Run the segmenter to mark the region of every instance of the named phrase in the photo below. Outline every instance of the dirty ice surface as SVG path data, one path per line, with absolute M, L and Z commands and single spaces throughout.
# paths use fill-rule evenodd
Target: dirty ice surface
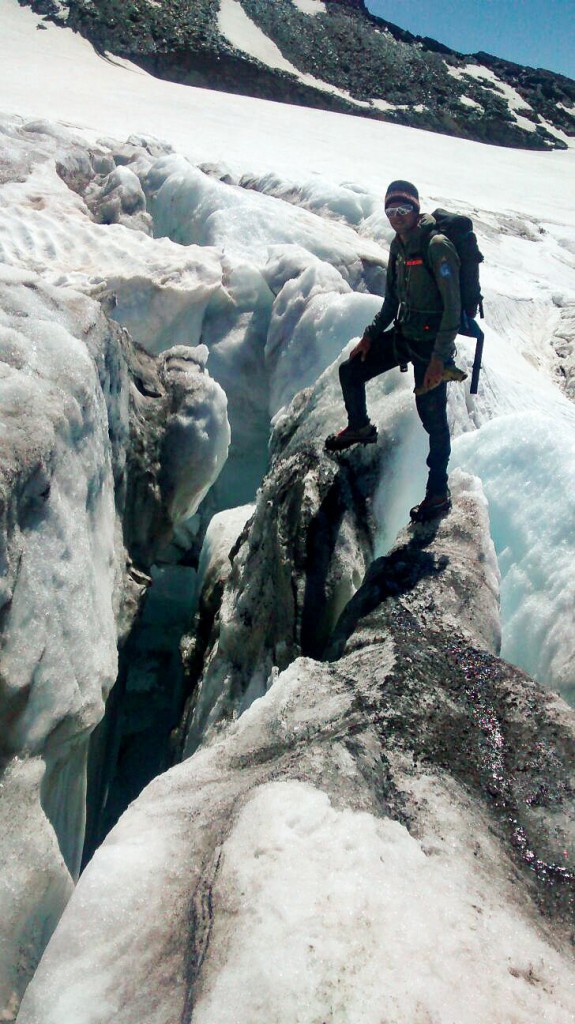
M 216 909 L 202 963 L 201 987 L 194 997 L 193 1020 L 199 1024 L 392 1024 L 434 1021 L 443 1024 L 571 1024 L 575 1010 L 572 966 L 567 952 L 553 948 L 514 898 L 514 876 L 476 806 L 447 778 L 413 776 L 413 800 L 430 813 L 416 837 L 401 823 L 342 805 L 305 778 L 252 783 L 242 800 L 228 763 L 257 764 L 257 755 L 292 736 L 342 715 L 349 699 L 324 667 L 301 657 L 281 674 L 264 698 L 256 701 L 224 737 L 154 781 L 125 815 L 86 870 L 23 1003 L 20 1024 L 98 1024 L 103 1020 L 156 1024 L 181 1019 L 180 959 L 165 952 L 188 925 L 193 888 L 203 840 L 201 824 L 233 804 L 231 829 L 225 823 L 209 900 Z M 130 977 L 118 978 L 116 965 L 128 948 L 135 964 L 150 964 L 159 949 L 167 967 L 156 994 L 144 1004 L 140 992 L 130 992 Z M 353 778 L 358 766 L 342 745 L 339 770 Z M 148 921 L 158 919 L 151 947 Z M 189 818 L 201 825 L 190 839 Z M 166 910 L 166 885 L 172 898 Z
M 308 783 L 295 781 L 271 782 L 257 789 L 223 848 L 216 898 L 225 897 L 226 912 L 216 919 L 211 942 L 226 945 L 226 963 L 211 974 L 208 963 L 202 994 L 193 1012 L 196 1024 L 267 1024 L 268 1020 L 289 1024 L 317 1021 L 410 1024 L 420 1019 L 475 1024 L 509 1020 L 509 972 L 521 964 L 515 985 L 514 1024 L 531 1024 L 533 1011 L 543 1021 L 566 1024 L 575 1009 L 575 997 L 563 983 L 564 964 L 540 942 L 529 926 L 498 903 L 499 879 L 488 886 L 464 841 L 448 851 L 416 840 L 401 823 L 350 809 L 337 810 L 327 795 Z M 521 974 L 537 961 L 545 981 L 537 996 Z M 485 979 L 476 976 L 472 993 L 467 986 L 479 962 Z M 433 800 L 441 807 L 442 795 L 434 791 Z M 464 814 L 457 824 L 465 835 Z M 289 961 L 281 954 L 289 948 Z

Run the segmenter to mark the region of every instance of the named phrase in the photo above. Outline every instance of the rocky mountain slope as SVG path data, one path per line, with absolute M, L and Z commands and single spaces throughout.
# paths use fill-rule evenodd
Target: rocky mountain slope
M 498 145 L 534 149 L 565 148 L 568 138 L 575 136 L 575 82 L 560 74 L 520 66 L 485 53 L 463 55 L 432 39 L 414 35 L 369 13 L 361 0 L 167 0 L 158 5 L 142 0 L 99 0 L 19 0 L 56 22 L 65 23 L 87 37 L 100 50 L 131 59 L 160 77 L 186 84 L 368 116 Z

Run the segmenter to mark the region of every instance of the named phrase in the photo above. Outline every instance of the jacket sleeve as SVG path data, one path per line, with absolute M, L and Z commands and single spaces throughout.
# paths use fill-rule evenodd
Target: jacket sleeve
M 429 260 L 434 278 L 443 303 L 443 312 L 432 353 L 444 361 L 453 357 L 455 350 L 454 342 L 460 327 L 461 313 L 460 284 L 459 276 L 460 262 L 456 249 L 444 235 L 435 235 L 429 242 Z
M 364 331 L 364 337 L 368 337 L 372 341 L 377 341 L 394 320 L 398 311 L 399 301 L 397 296 L 396 285 L 395 259 L 391 251 L 387 269 L 386 280 L 386 288 L 383 306 L 375 317 L 373 321 Z

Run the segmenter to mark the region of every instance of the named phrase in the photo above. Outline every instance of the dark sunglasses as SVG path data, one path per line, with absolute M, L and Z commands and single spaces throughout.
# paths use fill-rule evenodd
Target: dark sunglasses
M 396 216 L 406 216 L 411 213 L 415 212 L 414 207 L 406 205 L 400 205 L 398 206 L 390 206 L 386 208 L 385 212 L 388 218 Z

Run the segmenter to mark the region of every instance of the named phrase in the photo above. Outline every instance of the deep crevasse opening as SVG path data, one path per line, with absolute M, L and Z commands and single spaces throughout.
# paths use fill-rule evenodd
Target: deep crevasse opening
M 257 191 L 262 186 L 281 192 L 281 183 L 249 181 L 249 191 L 205 174 L 177 156 L 159 159 L 148 178 L 149 204 L 154 213 L 155 230 L 183 244 L 222 250 L 223 284 L 203 306 L 201 321 L 191 316 L 192 337 L 209 345 L 209 370 L 227 391 L 234 433 L 229 461 L 206 503 L 202 533 L 212 512 L 226 512 L 251 500 L 266 468 L 270 417 L 317 377 L 373 317 L 382 299 L 367 293 L 369 274 L 354 261 L 349 242 L 358 234 L 335 226 L 332 217 L 348 218 L 350 198 L 364 200 L 360 220 L 378 235 L 382 226 L 374 202 L 349 188 L 323 193 L 317 181 L 309 195 L 302 187 L 301 200 L 317 208 L 324 220 L 301 209 L 292 191 L 289 208 L 278 198 Z M 525 309 L 509 297 L 497 331 L 488 329 L 480 396 L 471 400 L 466 387 L 451 386 L 449 411 L 454 439 L 451 468 L 458 466 L 481 477 L 489 504 L 492 534 L 501 570 L 502 656 L 573 700 L 573 646 L 569 603 L 573 588 L 573 529 L 568 512 L 555 525 L 551 512 L 550 480 L 560 477 L 569 493 L 569 463 L 575 420 L 572 407 L 551 385 L 546 385 L 509 341 L 518 325 L 525 331 Z M 412 375 L 391 371 L 379 384 L 380 404 L 371 410 L 390 450 L 375 506 L 381 529 L 374 556 L 386 553 L 408 520 L 408 510 L 424 493 L 427 439 L 416 417 L 412 393 Z M 136 740 L 127 729 L 123 742 L 126 773 L 116 810 L 137 792 L 129 780 L 148 781 L 149 773 L 169 766 L 169 756 L 146 753 L 145 728 Z M 151 632 L 173 602 L 167 586 L 163 600 L 150 595 L 145 617 Z M 123 677 L 144 697 L 146 669 L 127 668 Z M 459 363 L 469 370 L 474 356 L 471 341 L 459 338 Z M 558 414 L 566 426 L 561 438 L 548 437 L 553 457 L 544 438 L 550 434 L 549 417 Z M 155 724 L 167 735 L 175 726 L 175 707 L 181 707 L 181 693 L 170 709 L 171 726 L 156 715 Z M 175 642 L 159 677 L 169 663 L 168 676 L 179 677 Z M 545 572 L 553 550 L 563 553 L 559 570 Z M 159 566 L 155 573 L 166 582 L 178 567 Z M 188 623 L 195 606 L 196 594 L 187 604 Z M 167 628 L 186 631 L 183 620 Z M 186 331 L 186 319 L 178 318 L 178 329 Z M 367 243 L 367 256 L 374 258 L 372 243 Z

